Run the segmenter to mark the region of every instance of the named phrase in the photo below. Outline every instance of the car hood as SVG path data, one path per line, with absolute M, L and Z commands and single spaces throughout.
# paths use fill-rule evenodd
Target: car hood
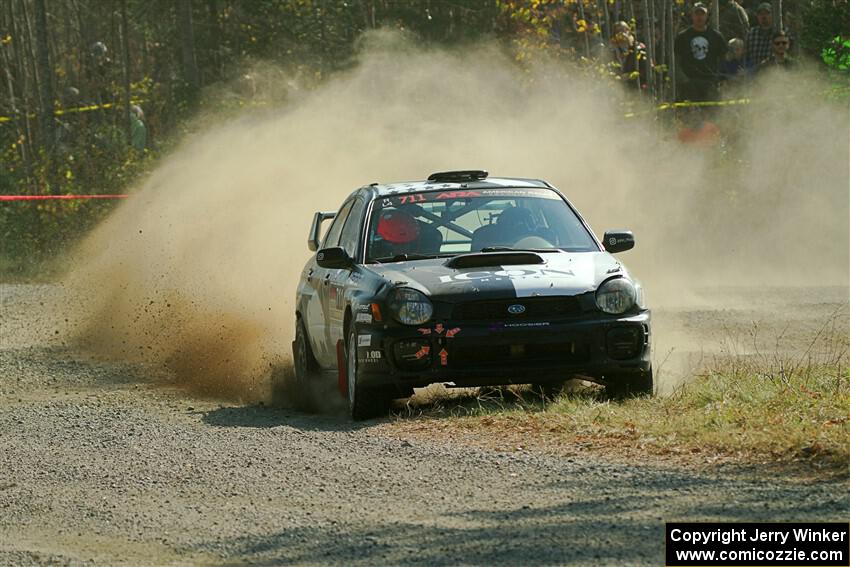
M 436 301 L 456 302 L 462 299 L 469 301 L 471 293 L 480 300 L 510 297 L 558 296 L 579 294 L 595 290 L 606 278 L 622 275 L 628 277 L 626 269 L 608 252 L 584 252 L 570 253 L 561 251 L 535 254 L 543 263 L 513 263 L 461 268 L 449 267 L 447 259 L 419 260 L 376 265 L 372 264 L 365 267 L 387 280 L 393 286 L 401 285 L 418 289 Z M 505 259 L 503 255 L 493 254 L 494 262 Z

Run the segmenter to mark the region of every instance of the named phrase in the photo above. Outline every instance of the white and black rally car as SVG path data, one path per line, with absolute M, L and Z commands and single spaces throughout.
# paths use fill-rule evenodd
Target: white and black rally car
M 315 213 L 307 245 L 317 253 L 306 263 L 297 289 L 294 352 L 296 383 L 306 389 L 308 381 L 320 379 L 323 371 L 337 371 L 340 391 L 348 398 L 352 418 L 361 420 L 387 411 L 390 400 L 410 395 L 415 387 L 444 382 L 461 387 L 531 383 L 552 389 L 577 376 L 603 384 L 612 395 L 653 393 L 653 377 L 650 359 L 650 313 L 644 304 L 642 287 L 611 254 L 633 248 L 635 239 L 630 231 L 608 231 L 601 243 L 566 198 L 544 180 L 489 177 L 485 171 L 452 171 L 432 174 L 426 181 L 368 185 L 355 190 L 336 213 Z M 330 226 L 319 243 L 323 221 L 334 219 Z

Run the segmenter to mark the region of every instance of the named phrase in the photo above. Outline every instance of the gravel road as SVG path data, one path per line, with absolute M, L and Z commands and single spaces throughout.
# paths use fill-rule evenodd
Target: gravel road
M 444 442 L 409 441 L 385 435 L 375 421 L 354 425 L 344 419 L 192 398 L 179 391 L 152 385 L 149 368 L 90 359 L 61 344 L 68 329 L 41 304 L 63 293 L 57 286 L 1 285 L 0 290 L 0 565 L 276 565 L 280 564 L 545 565 L 555 564 L 662 565 L 664 521 L 849 520 L 850 490 L 846 482 L 807 482 L 740 468 L 689 470 L 610 462 L 591 457 L 560 457 L 523 451 L 501 453 Z M 681 328 L 715 318 L 745 327 L 750 315 L 741 305 L 726 312 L 714 308 L 666 315 L 668 324 Z M 802 329 L 846 300 L 846 290 L 838 290 L 814 307 L 805 307 L 807 293 L 794 300 L 799 311 L 807 314 Z

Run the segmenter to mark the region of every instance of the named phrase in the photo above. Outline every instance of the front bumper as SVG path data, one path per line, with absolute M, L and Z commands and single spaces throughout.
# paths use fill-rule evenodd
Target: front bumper
M 422 387 L 432 383 L 451 382 L 458 386 L 475 386 L 555 382 L 577 375 L 601 382 L 612 376 L 622 377 L 648 372 L 650 368 L 650 311 L 644 311 L 639 314 L 621 317 L 598 314 L 561 321 L 482 322 L 468 323 L 450 321 L 434 322 L 418 327 L 373 324 L 357 327 L 360 380 L 367 386 L 395 385 L 401 388 Z

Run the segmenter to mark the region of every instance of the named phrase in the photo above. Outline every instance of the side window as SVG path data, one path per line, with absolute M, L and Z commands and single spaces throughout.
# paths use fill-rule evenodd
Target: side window
M 340 233 L 354 201 L 347 201 L 341 208 L 334 219 L 330 228 L 322 243 L 321 248 L 325 248 L 338 246 Z
M 355 200 L 341 234 L 340 239 L 340 244 L 346 251 L 350 257 L 355 258 L 362 225 L 362 218 L 365 205 L 364 200 L 359 198 Z

